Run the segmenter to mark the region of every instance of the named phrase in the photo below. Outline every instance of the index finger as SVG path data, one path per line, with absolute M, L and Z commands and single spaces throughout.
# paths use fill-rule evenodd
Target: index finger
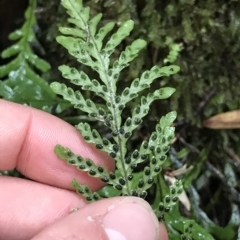
M 21 173 L 29 178 L 39 182 L 63 188 L 70 189 L 70 183 L 74 177 L 83 184 L 87 184 L 91 189 L 97 189 L 102 185 L 100 181 L 89 177 L 87 174 L 67 165 L 65 162 L 58 159 L 54 152 L 54 147 L 58 144 L 70 148 L 73 152 L 77 153 L 83 157 L 92 159 L 97 164 L 103 165 L 108 169 L 113 169 L 114 164 L 111 158 L 105 153 L 98 150 L 92 145 L 86 143 L 74 127 L 56 117 L 42 111 L 14 103 L 0 100 L 0 170 L 10 170 L 14 168 L 18 169 Z

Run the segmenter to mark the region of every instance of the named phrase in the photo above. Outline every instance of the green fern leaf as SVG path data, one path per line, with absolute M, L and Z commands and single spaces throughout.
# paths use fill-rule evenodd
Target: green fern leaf
M 61 99 L 57 98 L 55 93 L 53 92 L 48 84 L 35 70 L 36 69 L 43 73 L 44 73 L 50 69 L 49 63 L 42 59 L 40 57 L 33 53 L 30 44 L 36 40 L 35 34 L 33 28 L 36 24 L 35 10 L 36 6 L 36 0 L 29 0 L 29 5 L 25 13 L 25 21 L 22 27 L 9 35 L 9 39 L 13 41 L 17 41 L 16 43 L 6 49 L 1 53 L 1 57 L 5 59 L 10 57 L 14 59 L 8 63 L 0 67 L 0 78 L 5 79 L 4 81 L 0 81 L 1 90 L 0 91 L 0 95 L 4 98 L 15 102 L 27 104 L 37 108 L 40 108 L 46 111 L 50 111 L 53 103 L 59 103 L 63 102 Z M 70 105 L 65 103 L 65 107 Z M 62 103 L 61 107 L 63 107 Z
M 111 139 L 107 139 L 101 136 L 97 130 L 91 128 L 89 124 L 85 123 L 80 123 L 76 127 L 86 141 L 93 144 L 100 150 L 108 153 L 111 157 L 115 159 L 117 171 L 114 173 L 109 173 L 102 167 L 96 166 L 91 159 L 83 159 L 66 148 L 58 146 L 54 150 L 61 159 L 65 159 L 67 163 L 75 166 L 82 171 L 87 171 L 89 175 L 102 179 L 105 179 L 107 184 L 114 187 L 124 195 L 131 195 L 145 198 L 147 194 L 147 190 L 152 186 L 154 179 L 160 172 L 168 151 L 170 143 L 174 135 L 174 127 L 170 127 L 176 117 L 176 113 L 172 112 L 163 117 L 157 125 L 156 130 L 150 137 L 148 141 L 143 142 L 139 150 L 129 152 L 127 148 L 127 142 L 136 128 L 142 123 L 142 119 L 147 115 L 151 104 L 154 100 L 165 99 L 171 96 L 175 90 L 169 87 L 161 88 L 138 99 L 138 95 L 145 89 L 150 87 L 153 81 L 161 77 L 166 77 L 179 72 L 179 67 L 174 65 L 170 66 L 160 67 L 156 66 L 148 71 L 143 72 L 140 78 L 134 79 L 130 86 L 124 89 L 122 93 L 117 93 L 117 85 L 121 71 L 129 65 L 133 59 L 137 57 L 140 51 L 146 46 L 146 42 L 142 39 L 138 39 L 128 46 L 120 54 L 117 60 L 112 63 L 110 57 L 117 47 L 130 33 L 134 26 L 134 22 L 130 20 L 121 25 L 106 41 L 105 36 L 110 34 L 114 27 L 114 23 L 108 23 L 99 29 L 97 26 L 101 19 L 101 13 L 91 19 L 90 14 L 90 9 L 82 6 L 82 1 L 70 0 L 63 0 L 62 4 L 66 9 L 70 17 L 68 21 L 77 27 L 75 28 L 65 28 L 61 27 L 60 30 L 64 36 L 58 36 L 57 41 L 68 50 L 69 54 L 75 57 L 77 61 L 84 65 L 88 66 L 98 73 L 99 79 L 91 79 L 82 71 L 64 65 L 59 67 L 62 75 L 75 85 L 79 86 L 84 90 L 92 91 L 105 101 L 105 107 L 100 107 L 91 100 L 84 98 L 80 91 L 75 91 L 66 85 L 55 82 L 50 85 L 56 94 L 63 95 L 63 98 L 69 101 L 77 108 L 89 114 L 89 116 L 103 122 L 110 130 L 112 137 Z M 126 119 L 123 124 L 122 112 L 130 101 L 134 99 L 138 102 L 132 112 L 132 116 Z M 134 171 L 138 165 L 143 162 L 148 163 L 137 179 Z M 92 192 L 86 191 L 90 193 L 84 195 L 86 198 L 93 199 Z M 78 183 L 78 188 L 85 187 Z

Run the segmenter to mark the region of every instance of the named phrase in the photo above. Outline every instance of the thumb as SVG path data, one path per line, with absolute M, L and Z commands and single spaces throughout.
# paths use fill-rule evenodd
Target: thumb
M 149 204 L 140 198 L 132 197 L 118 197 L 103 200 L 90 204 L 79 210 L 68 215 L 68 216 L 45 229 L 33 238 L 31 239 L 34 240 L 76 239 L 97 240 L 159 240 L 160 238 L 160 226 Z M 161 230 L 161 235 L 166 236 L 166 231 L 162 225 Z M 162 240 L 168 239 L 165 237 L 160 239 Z

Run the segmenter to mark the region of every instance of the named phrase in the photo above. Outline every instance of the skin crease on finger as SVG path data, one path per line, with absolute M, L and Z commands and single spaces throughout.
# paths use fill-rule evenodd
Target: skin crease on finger
M 0 204 L 0 234 L 11 226 L 10 234 L 16 228 L 17 237 L 16 239 L 21 240 L 19 232 L 28 234 L 36 232 L 55 221 L 62 218 L 68 214 L 70 209 L 77 207 L 82 207 L 86 205 L 81 198 L 74 193 L 63 189 L 70 189 L 70 183 L 74 177 L 79 181 L 88 185 L 93 189 L 99 189 L 102 185 L 101 183 L 76 170 L 57 158 L 53 151 L 54 145 L 59 144 L 68 147 L 74 152 L 86 157 L 93 159 L 96 163 L 104 165 L 107 169 L 112 170 L 114 167 L 113 161 L 105 153 L 95 150 L 94 147 L 84 142 L 75 128 L 55 117 L 41 111 L 2 100 L 0 100 L 0 110 L 1 114 L 0 123 L 0 170 L 8 170 L 16 168 L 29 178 L 55 187 L 51 187 L 43 184 L 15 178 L 1 177 L 0 186 L 2 193 L 8 193 L 4 195 L 0 194 L 0 203 L 8 203 L 6 208 L 6 204 Z M 19 226 L 12 229 L 13 225 L 9 225 L 9 221 Z M 16 240 L 10 236 L 10 238 L 4 237 L 3 240 Z M 166 235 L 166 229 L 162 233 Z

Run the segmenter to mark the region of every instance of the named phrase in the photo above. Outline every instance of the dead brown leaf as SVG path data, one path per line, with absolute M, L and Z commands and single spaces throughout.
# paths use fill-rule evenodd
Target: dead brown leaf
M 240 128 L 240 110 L 233 110 L 235 111 L 231 111 L 224 113 L 218 114 L 208 119 L 203 122 L 203 126 L 208 128 L 215 129 L 233 129 Z

